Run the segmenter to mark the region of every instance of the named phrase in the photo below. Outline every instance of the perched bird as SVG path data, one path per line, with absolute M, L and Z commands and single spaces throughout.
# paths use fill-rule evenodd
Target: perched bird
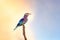
M 25 24 L 28 20 L 27 17 L 31 14 L 29 13 L 25 13 L 23 18 L 19 20 L 19 21 L 15 28 L 13 29 L 16 30 L 16 28 Z

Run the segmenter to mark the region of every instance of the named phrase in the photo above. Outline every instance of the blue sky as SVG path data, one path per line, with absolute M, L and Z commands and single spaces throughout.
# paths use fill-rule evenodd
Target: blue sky
M 30 7 L 33 8 L 35 12 L 35 16 L 34 21 L 33 21 L 31 26 L 34 27 L 31 29 L 33 29 L 35 34 L 36 40 L 60 40 L 60 0 L 33 0 L 32 2 L 32 0 L 28 2 L 32 3 L 31 2 L 33 3 L 29 5 L 33 5 Z

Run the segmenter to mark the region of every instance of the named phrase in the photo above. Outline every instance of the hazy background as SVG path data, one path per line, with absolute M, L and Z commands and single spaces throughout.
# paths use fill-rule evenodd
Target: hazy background
M 24 13 L 29 12 L 29 13 L 34 13 L 32 10 L 34 9 L 31 9 L 29 4 L 27 4 L 25 0 L 0 0 L 0 40 L 24 40 L 24 38 L 22 32 L 22 26 L 16 29 L 16 31 L 13 31 L 13 30 L 16 26 L 16 25 L 21 18 L 23 17 Z M 25 26 L 26 26 L 26 32 L 27 36 L 26 34 L 28 40 L 34 40 L 34 38 L 33 34 L 34 34 L 30 27 L 30 23 L 32 22 L 33 16 L 31 16 L 30 15 L 29 20 Z M 33 15 L 34 14 L 32 14 L 32 15 Z
M 22 17 L 25 12 L 28 12 L 32 13 L 32 16 L 29 17 L 29 20 L 27 24 L 26 25 L 26 32 L 28 39 L 29 40 L 60 40 L 60 0 L 1 0 L 3 1 L 0 0 L 0 40 L 18 40 L 16 39 L 21 40 L 23 40 L 22 33 L 22 27 L 18 28 L 14 33 L 13 29 L 16 25 L 19 19 Z
M 35 34 L 35 36 L 36 38 L 34 39 L 39 40 L 60 40 L 60 0 L 33 0 L 34 4 L 34 7 L 33 7 L 35 11 L 35 15 L 34 20 L 32 24 Z

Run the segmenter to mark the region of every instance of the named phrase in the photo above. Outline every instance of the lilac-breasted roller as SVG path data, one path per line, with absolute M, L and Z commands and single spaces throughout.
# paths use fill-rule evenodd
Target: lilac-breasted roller
M 23 18 L 19 20 L 19 21 L 15 28 L 13 29 L 16 30 L 16 28 L 25 24 L 28 20 L 27 17 L 31 14 L 29 13 L 25 13 Z

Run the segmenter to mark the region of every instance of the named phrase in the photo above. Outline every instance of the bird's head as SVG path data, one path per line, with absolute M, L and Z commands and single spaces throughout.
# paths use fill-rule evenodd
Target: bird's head
M 32 14 L 29 13 L 25 13 L 24 16 L 24 18 L 26 18 L 30 15 Z

